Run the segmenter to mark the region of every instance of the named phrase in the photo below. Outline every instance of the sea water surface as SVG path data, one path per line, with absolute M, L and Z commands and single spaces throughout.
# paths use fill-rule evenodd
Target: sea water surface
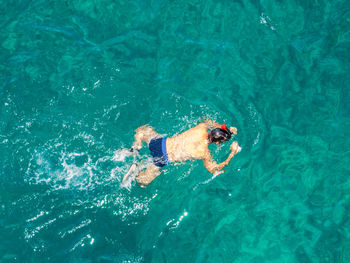
M 151 0 L 135 1 L 89 0 L 53 1 L 3 0 L 0 4 L 0 262 L 281 262 L 350 262 L 350 39 L 350 3 L 346 0 L 283 0 L 277 1 L 235 0 L 181 1 Z M 164 173 L 144 190 L 133 181 L 128 187 L 120 187 L 121 179 L 133 161 L 130 157 L 116 155 L 115 150 L 131 146 L 135 128 L 147 123 L 166 136 L 172 136 L 196 125 L 208 117 L 239 129 L 236 139 L 243 149 L 231 162 L 224 173 L 214 178 L 205 169 L 201 161 L 193 161 L 167 166 Z M 222 161 L 229 153 L 229 143 L 210 147 L 217 161 Z M 147 158 L 148 150 L 141 150 L 139 158 Z

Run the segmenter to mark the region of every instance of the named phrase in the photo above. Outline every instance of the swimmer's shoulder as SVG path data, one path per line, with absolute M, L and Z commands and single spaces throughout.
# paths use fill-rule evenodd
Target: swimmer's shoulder
M 207 135 L 207 127 L 205 123 L 201 123 L 189 129 L 181 133 L 168 138 L 167 140 L 172 141 L 184 141 L 189 139 L 192 140 L 201 139 L 199 138 L 206 137 Z
M 204 122 L 200 123 L 196 126 L 194 127 L 203 128 L 208 128 L 208 124 Z
M 199 124 L 189 130 L 195 131 L 199 131 L 203 133 L 203 132 L 207 132 L 208 128 L 208 124 L 206 123 L 199 123 Z

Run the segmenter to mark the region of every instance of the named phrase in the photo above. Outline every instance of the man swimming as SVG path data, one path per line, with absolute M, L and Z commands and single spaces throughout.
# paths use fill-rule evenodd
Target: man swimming
M 225 124 L 221 125 L 212 121 L 207 121 L 196 126 L 182 133 L 169 138 L 163 137 L 156 132 L 152 126 L 144 125 L 136 129 L 135 140 L 130 151 L 135 153 L 141 149 L 143 142 L 147 143 L 150 150 L 153 161 L 144 171 L 140 171 L 136 178 L 137 182 L 142 186 L 145 186 L 149 184 L 158 176 L 162 173 L 161 168 L 171 162 L 179 162 L 194 159 L 199 159 L 203 160 L 204 165 L 207 170 L 215 175 L 223 173 L 222 169 L 229 164 L 234 155 L 238 153 L 241 149 L 236 141 L 233 142 L 230 147 L 231 153 L 224 162 L 217 164 L 212 158 L 209 150 L 208 145 L 212 143 L 219 144 L 229 140 L 232 134 L 237 134 L 237 129 L 234 127 L 227 128 Z M 129 170 L 137 170 L 137 165 L 133 164 Z M 123 179 L 123 183 L 130 173 L 128 172 Z M 212 131 L 208 132 L 209 128 Z

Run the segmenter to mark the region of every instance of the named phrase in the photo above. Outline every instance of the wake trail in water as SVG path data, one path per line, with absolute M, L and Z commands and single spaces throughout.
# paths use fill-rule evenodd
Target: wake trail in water
M 46 184 L 53 190 L 91 190 L 100 185 L 105 185 L 116 181 L 121 182 L 123 176 L 127 171 L 131 163 L 129 157 L 131 156 L 129 151 L 122 149 L 116 150 L 112 156 L 93 157 L 87 152 L 52 151 L 52 150 L 49 146 L 45 149 L 36 149 L 32 155 L 26 171 L 25 181 L 31 184 Z

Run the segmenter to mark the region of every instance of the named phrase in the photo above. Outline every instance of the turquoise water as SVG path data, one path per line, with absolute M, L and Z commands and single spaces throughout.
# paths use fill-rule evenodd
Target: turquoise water
M 109 1 L 4 1 L 0 4 L 0 154 L 0 262 L 274 262 L 350 262 L 350 139 L 350 2 L 345 0 L 325 1 Z M 159 133 L 170 136 L 194 126 L 206 117 L 238 127 L 237 139 L 243 150 L 232 161 L 224 174 L 212 178 L 200 161 L 191 161 L 178 165 L 172 165 L 146 189 L 139 188 L 134 181 L 131 188 L 120 188 L 120 180 L 133 160 L 127 157 L 123 163 L 113 159 L 114 151 L 132 144 L 133 130 L 146 123 L 154 126 Z M 229 144 L 211 148 L 218 160 L 223 160 L 229 152 Z

